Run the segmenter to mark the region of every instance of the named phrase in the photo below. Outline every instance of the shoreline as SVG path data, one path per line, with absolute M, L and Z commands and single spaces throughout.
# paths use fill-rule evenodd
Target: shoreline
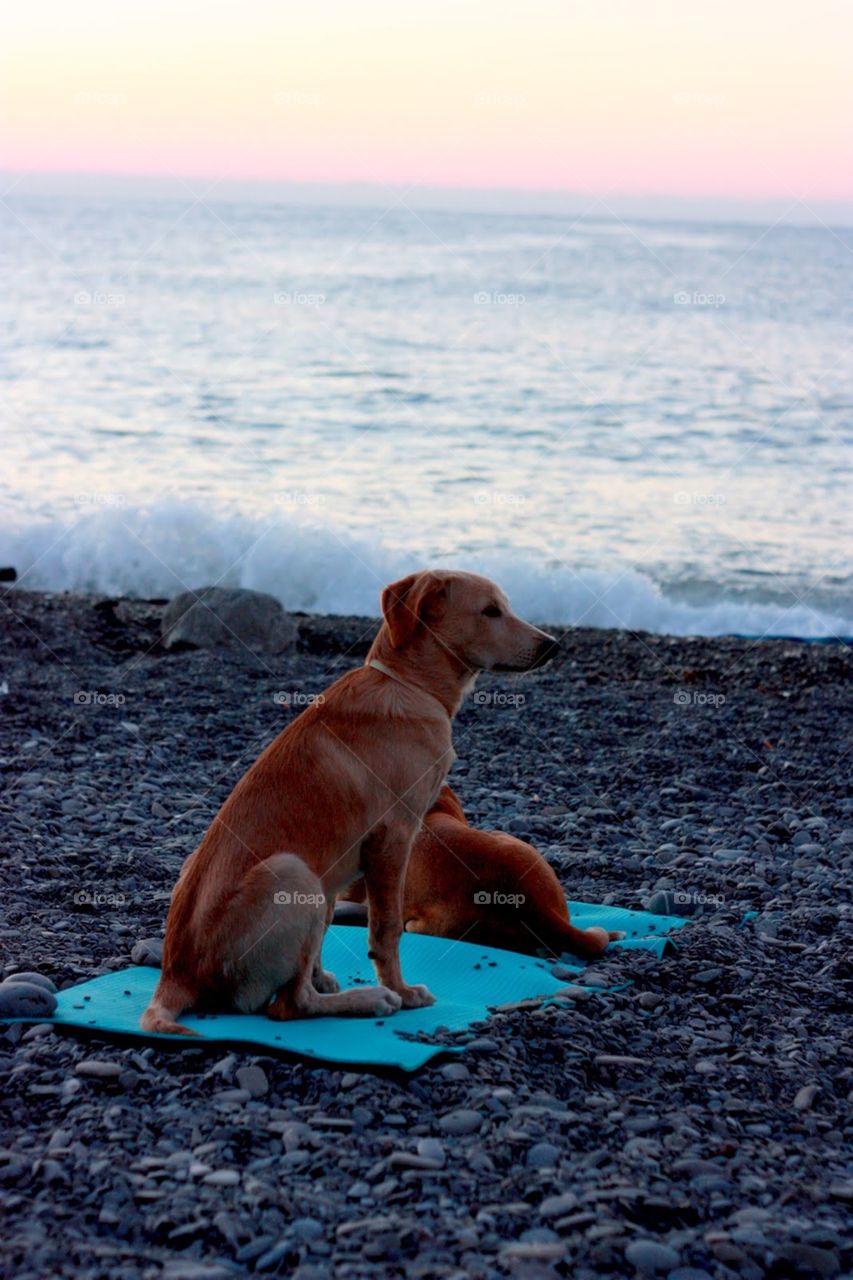
M 153 643 L 155 631 L 154 620 L 170 601 L 170 596 L 131 596 L 98 591 L 56 590 L 32 590 L 17 585 L 16 581 L 0 578 L 0 601 L 13 613 L 16 599 L 20 601 L 26 611 L 38 610 L 40 602 L 45 608 L 65 607 L 70 613 L 97 608 L 105 611 L 121 609 L 127 624 L 144 627 L 150 631 Z M 812 636 L 742 633 L 708 634 L 704 633 L 686 634 L 652 631 L 643 628 L 623 627 L 604 627 L 580 624 L 555 623 L 547 619 L 531 618 L 532 622 L 556 635 L 581 634 L 608 636 L 639 636 L 649 640 L 683 643 L 725 644 L 729 642 L 780 644 L 790 643 L 844 648 L 853 645 L 853 636 L 842 635 Z M 364 632 L 371 626 L 377 631 L 381 619 L 379 614 L 351 614 L 295 610 L 286 612 L 298 625 L 301 635 L 297 638 L 300 649 L 312 643 L 311 637 L 320 637 L 331 647 L 346 643 L 339 638 L 357 628 Z
M 851 1264 L 843 1234 L 853 1188 L 845 1171 L 844 983 L 850 947 L 849 882 L 853 856 L 853 819 L 846 785 L 851 662 L 845 646 L 570 629 L 558 659 L 540 672 L 513 678 L 483 675 L 455 721 L 453 782 L 474 825 L 510 831 L 538 846 L 572 898 L 630 907 L 671 904 L 689 919 L 671 956 L 613 952 L 583 971 L 583 984 L 608 988 L 569 1007 L 499 1013 L 460 1037 L 466 1053 L 406 1080 L 245 1053 L 115 1043 L 0 1023 L 0 1118 L 6 1133 L 7 1269 L 18 1277 L 164 1274 L 226 1280 L 279 1253 L 306 1280 L 404 1274 L 418 1256 L 432 1274 L 490 1280 L 514 1274 L 558 1275 L 568 1265 L 579 1280 L 632 1273 L 639 1245 L 665 1274 L 681 1265 L 706 1280 L 739 1275 L 841 1275 Z M 300 615 L 297 649 L 274 657 L 158 646 L 159 605 L 106 597 L 26 592 L 2 597 L 0 818 L 11 871 L 0 938 L 3 972 L 42 970 L 61 987 L 128 966 L 137 941 L 160 934 L 177 871 L 242 773 L 308 697 L 363 659 L 377 619 Z

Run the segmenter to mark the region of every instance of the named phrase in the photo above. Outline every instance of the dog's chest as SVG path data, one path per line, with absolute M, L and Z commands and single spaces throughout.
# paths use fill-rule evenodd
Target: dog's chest
M 451 744 L 436 763 L 435 769 L 431 773 L 428 779 L 430 790 L 425 805 L 424 812 L 428 811 L 436 801 L 452 765 L 456 758 L 456 752 Z

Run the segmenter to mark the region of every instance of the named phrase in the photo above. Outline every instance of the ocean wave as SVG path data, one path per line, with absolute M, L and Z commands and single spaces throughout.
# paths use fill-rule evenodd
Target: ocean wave
M 146 507 L 126 507 L 102 494 L 95 498 L 79 497 L 79 517 L 14 523 L 0 530 L 0 563 L 16 567 L 19 587 L 36 590 L 89 592 L 145 598 L 170 597 L 180 591 L 216 582 L 270 592 L 290 611 L 377 616 L 381 586 L 433 560 L 427 553 L 396 551 L 367 533 L 337 527 L 335 523 L 274 512 L 265 517 L 210 511 L 198 503 L 169 501 Z M 549 564 L 528 554 L 497 550 L 490 554 L 441 556 L 444 566 L 480 571 L 500 583 L 521 615 L 545 623 L 637 630 L 676 635 L 795 636 L 808 639 L 849 636 L 853 631 L 853 618 L 813 609 L 803 603 L 792 606 L 726 595 L 723 585 L 708 585 L 706 599 L 687 602 L 670 597 L 651 577 L 633 568 L 591 569 Z

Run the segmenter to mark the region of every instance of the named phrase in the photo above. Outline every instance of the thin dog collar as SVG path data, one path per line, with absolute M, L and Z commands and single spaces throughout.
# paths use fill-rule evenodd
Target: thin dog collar
M 377 659 L 371 659 L 365 664 L 375 669 L 409 689 L 419 693 L 430 698 L 438 704 L 445 715 L 449 714 L 443 703 L 434 695 L 422 687 L 413 684 L 403 679 L 381 661 Z

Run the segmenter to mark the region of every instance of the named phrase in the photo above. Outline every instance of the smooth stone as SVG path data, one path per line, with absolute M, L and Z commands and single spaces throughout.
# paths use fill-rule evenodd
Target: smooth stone
M 278 655 L 291 648 L 296 636 L 296 627 L 276 598 L 269 594 L 246 589 L 208 586 L 181 593 L 169 602 L 162 615 L 161 630 L 164 647 L 168 649 L 180 643 L 200 648 L 250 652 L 264 651 Z
M 654 1241 L 646 1240 L 637 1240 L 628 1244 L 625 1250 L 625 1257 L 638 1270 L 647 1274 L 655 1274 L 661 1272 L 669 1272 L 679 1265 L 680 1258 L 677 1252 L 668 1246 Z
M 227 1104 L 238 1104 L 246 1102 L 250 1100 L 251 1096 L 247 1089 L 236 1088 L 227 1088 L 217 1091 L 214 1096 L 214 1100 L 218 1103 Z
M 389 1159 L 389 1167 L 393 1169 L 406 1169 L 426 1171 L 437 1171 L 443 1167 L 443 1161 L 406 1151 L 393 1152 Z
M 234 1275 L 232 1271 L 223 1265 L 189 1259 L 172 1259 L 165 1262 L 162 1274 L 164 1280 L 225 1280 Z
M 575 1209 L 578 1203 L 578 1196 L 573 1192 L 566 1192 L 559 1195 L 548 1197 L 539 1205 L 538 1212 L 541 1217 L 546 1218 L 559 1217 L 570 1212 Z
M 124 1068 L 121 1064 L 103 1060 L 93 1059 L 87 1059 L 78 1063 L 75 1068 L 76 1074 L 85 1078 L 105 1080 L 114 1080 L 119 1078 Z
M 809 1084 L 800 1088 L 795 1096 L 793 1103 L 794 1109 L 798 1111 L 806 1111 L 810 1109 L 815 1097 L 820 1091 L 819 1085 L 813 1084 Z
M 470 1072 L 467 1066 L 462 1063 L 449 1063 L 440 1068 L 441 1073 L 444 1078 L 454 1081 L 462 1081 L 470 1078 Z
M 524 1244 L 551 1244 L 560 1241 L 560 1237 L 556 1232 L 549 1228 L 540 1226 L 526 1229 L 519 1238 Z
M 447 1113 L 439 1119 L 439 1126 L 444 1132 L 456 1136 L 460 1136 L 478 1132 L 482 1126 L 483 1116 L 478 1112 L 471 1109 L 462 1108 Z
M 277 1267 L 282 1259 L 294 1246 L 287 1240 L 282 1240 L 260 1256 L 257 1260 L 255 1269 L 258 1271 L 266 1271 Z
M 528 1167 L 537 1168 L 555 1168 L 560 1161 L 560 1150 L 552 1144 L 545 1142 L 541 1142 L 533 1145 L 528 1151 L 526 1161 Z
M 814 1272 L 821 1276 L 831 1277 L 838 1274 L 840 1267 L 839 1255 L 834 1251 L 803 1243 L 788 1243 L 776 1250 L 772 1264 L 789 1263 L 802 1270 Z
M 4 982 L 0 987 L 0 1018 L 35 1017 L 41 1018 L 51 1016 L 56 1008 L 56 996 L 43 986 L 20 982 Z
M 426 1137 L 418 1140 L 417 1145 L 417 1151 L 420 1156 L 432 1160 L 439 1161 L 443 1166 L 446 1156 L 444 1145 L 437 1139 L 432 1137 Z
M 238 1185 L 240 1181 L 240 1176 L 239 1171 L 228 1169 L 214 1171 L 203 1178 L 203 1182 L 208 1185 L 225 1187 Z
M 138 941 L 134 946 L 131 953 L 131 958 L 134 964 L 159 968 L 162 967 L 162 961 L 164 941 L 162 938 L 149 938 Z
M 48 976 L 34 972 L 17 972 L 7 976 L 4 980 L 5 983 L 24 983 L 30 985 L 40 986 L 51 993 L 56 993 L 56 988 L 55 984 Z
M 322 1222 L 317 1218 L 306 1216 L 294 1220 L 290 1227 L 291 1233 L 304 1241 L 315 1240 L 324 1236 L 325 1228 Z
M 236 1073 L 236 1077 L 239 1087 L 244 1090 L 253 1098 L 259 1098 L 265 1095 L 269 1089 L 269 1083 L 266 1075 L 262 1068 L 256 1065 L 249 1065 L 239 1068 Z

